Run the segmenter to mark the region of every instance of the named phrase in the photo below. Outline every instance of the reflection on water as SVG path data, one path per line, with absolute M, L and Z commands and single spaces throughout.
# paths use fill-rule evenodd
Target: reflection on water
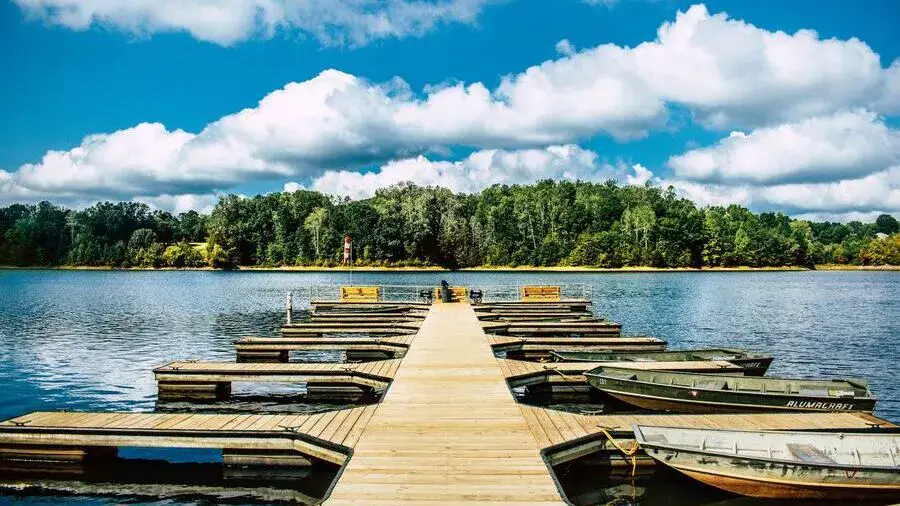
M 592 288 L 595 313 L 623 323 L 624 331 L 666 338 L 672 348 L 734 346 L 770 352 L 776 356 L 769 375 L 827 377 L 867 377 L 879 399 L 876 415 L 900 421 L 900 383 L 893 372 L 900 345 L 900 274 L 889 272 L 671 273 L 588 274 L 455 272 L 451 273 L 342 273 L 0 271 L 0 408 L 0 419 L 35 410 L 153 410 L 157 408 L 153 368 L 174 360 L 192 359 L 234 361 L 233 340 L 246 336 L 274 336 L 283 321 L 284 293 L 317 284 L 366 284 L 437 285 L 442 278 L 456 285 L 588 283 Z M 341 406 L 312 401 L 291 385 L 263 391 L 236 385 L 234 400 L 212 405 L 159 405 L 166 411 L 200 410 L 221 411 L 315 412 Z M 640 504 L 705 504 L 737 500 L 677 477 L 654 477 L 640 482 Z M 630 491 L 610 492 L 623 484 L 592 474 L 575 474 L 565 482 L 589 503 L 601 504 L 627 496 Z M 131 490 L 137 503 L 151 497 L 164 503 L 193 502 L 197 490 L 164 484 L 144 494 L 119 484 L 107 487 L 111 492 Z M 108 499 L 99 487 L 103 482 L 76 482 L 56 488 L 69 502 L 120 503 L 124 498 Z M 613 408 L 606 400 L 575 398 L 555 403 L 554 407 L 580 413 Z M 27 496 L 26 503 L 61 503 L 63 496 L 40 497 L 7 488 L 0 495 L 0 503 Z M 314 362 L 344 360 L 339 352 L 292 354 L 292 360 Z M 253 484 L 244 488 L 275 494 L 280 487 Z M 299 311 L 304 303 L 295 299 Z
M 323 465 L 314 468 L 276 469 L 231 468 L 217 463 L 173 463 L 171 456 L 167 455 L 167 460 L 135 459 L 117 458 L 114 462 L 89 467 L 82 472 L 60 470 L 58 474 L 49 474 L 43 470 L 38 474 L 19 470 L 15 472 L 4 471 L 0 480 L 0 491 L 10 498 L 15 497 L 30 504 L 67 499 L 83 500 L 90 495 L 92 503 L 144 503 L 167 504 L 180 502 L 218 504 L 278 503 L 313 504 L 324 495 L 338 469 L 334 466 Z
M 638 468 L 636 476 L 632 477 L 630 468 L 610 468 L 598 465 L 588 458 L 557 466 L 554 473 L 567 494 L 568 499 L 577 506 L 601 505 L 606 506 L 819 506 L 823 504 L 844 505 L 848 502 L 824 502 L 820 500 L 770 500 L 739 497 L 702 484 L 679 473 L 663 468 Z M 882 506 L 890 502 L 882 500 L 873 502 L 852 502 L 859 505 Z

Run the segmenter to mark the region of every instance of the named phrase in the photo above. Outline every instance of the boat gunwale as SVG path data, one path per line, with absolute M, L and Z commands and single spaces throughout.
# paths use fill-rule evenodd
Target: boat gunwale
M 868 466 L 836 463 L 832 464 L 826 463 L 814 463 L 763 457 L 747 456 L 714 451 L 685 448 L 668 444 L 650 442 L 646 441 L 640 429 L 644 427 L 659 429 L 690 430 L 702 430 L 683 427 L 661 426 L 654 426 L 635 424 L 632 428 L 636 441 L 641 448 L 648 447 L 652 449 L 658 449 L 701 455 L 709 455 L 761 462 L 772 463 L 802 467 L 814 467 L 845 470 L 868 471 L 891 471 L 900 473 L 900 466 Z M 736 433 L 754 434 L 761 433 L 784 435 L 796 434 L 811 435 L 822 435 L 822 432 L 810 432 L 787 430 L 783 431 L 773 430 L 746 431 L 723 429 L 701 429 L 705 432 Z M 837 432 L 838 434 L 859 437 L 863 436 L 872 437 L 884 437 L 884 434 L 869 433 Z M 891 432 L 892 435 L 900 436 L 899 432 Z M 898 483 L 896 487 L 900 488 Z
M 784 397 L 790 399 L 802 398 L 807 399 L 826 400 L 832 402 L 843 400 L 849 401 L 854 400 L 872 400 L 877 402 L 878 398 L 874 396 L 865 380 L 847 379 L 821 379 L 799 378 L 786 378 L 762 376 L 758 377 L 750 376 L 731 376 L 731 378 L 761 380 L 803 381 L 818 382 L 843 382 L 855 387 L 854 382 L 862 382 L 866 391 L 866 396 L 840 397 L 795 394 L 782 392 L 773 392 L 712 389 L 700 386 L 687 386 L 644 381 L 644 380 L 607 377 L 593 371 L 606 368 L 623 371 L 630 371 L 634 376 L 638 373 L 648 373 L 652 372 L 635 369 L 619 368 L 604 366 L 599 366 L 581 374 L 589 378 L 611 379 L 625 382 L 684 390 L 696 390 L 708 392 L 726 392 L 733 394 L 763 396 L 771 398 Z M 684 373 L 666 370 L 652 371 L 656 374 L 671 374 L 683 376 L 704 376 L 713 381 L 717 381 L 729 378 L 729 375 L 718 375 L 698 373 Z M 676 399 L 681 402 L 688 402 L 682 399 Z M 659 397 L 663 399 L 671 399 L 668 397 Z M 630 394 L 632 392 L 620 392 Z
M 681 350 L 673 350 L 647 351 L 643 352 L 637 351 L 629 351 L 603 350 L 583 352 L 579 351 L 550 351 L 551 355 L 562 359 L 566 354 L 603 355 L 640 355 L 651 354 L 684 353 L 725 352 L 731 352 L 742 356 L 729 359 L 720 359 L 725 361 L 738 360 L 772 359 L 774 361 L 775 356 L 769 353 L 758 352 L 737 348 L 701 348 L 703 349 Z M 585 360 L 587 362 L 601 362 L 605 360 Z M 701 360 L 714 360 L 704 358 Z M 572 361 L 579 361 L 577 358 Z

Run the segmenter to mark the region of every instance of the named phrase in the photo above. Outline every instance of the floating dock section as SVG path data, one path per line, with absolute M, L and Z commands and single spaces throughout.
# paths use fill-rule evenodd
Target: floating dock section
M 230 396 L 232 382 L 272 382 L 305 383 L 310 391 L 317 387 L 336 388 L 351 386 L 360 393 L 369 392 L 382 392 L 387 389 L 400 364 L 400 360 L 384 360 L 355 364 L 324 363 L 320 364 L 300 363 L 238 363 L 178 361 L 158 368 L 153 371 L 157 380 L 159 400 L 202 400 L 206 401 L 223 400 Z
M 222 449 L 225 464 L 274 466 L 308 466 L 313 458 L 338 465 L 345 464 L 375 409 L 375 405 L 311 415 L 190 414 L 134 413 L 34 412 L 0 423 L 0 458 L 8 463 L 18 463 L 32 468 L 44 466 L 50 468 L 64 464 L 80 464 L 86 461 L 115 457 L 118 448 L 133 447 L 160 448 L 203 448 Z
M 197 395 L 218 398 L 236 381 L 292 381 L 388 390 L 379 404 L 314 414 L 205 414 L 34 412 L 0 423 L 0 459 L 6 467 L 24 466 L 50 469 L 110 458 L 122 447 L 220 448 L 226 465 L 245 466 L 301 467 L 322 461 L 342 468 L 325 502 L 332 505 L 462 504 L 467 503 L 563 504 L 566 500 L 556 481 L 553 466 L 585 458 L 614 466 L 628 463 L 612 443 L 629 444 L 633 424 L 740 429 L 816 429 L 867 430 L 892 424 L 864 413 L 801 413 L 706 415 L 651 414 L 627 415 L 574 414 L 517 403 L 509 387 L 572 382 L 583 386 L 583 372 L 595 364 L 539 363 L 496 358 L 495 351 L 506 346 L 539 346 L 530 350 L 566 349 L 578 340 L 585 346 L 645 346 L 660 350 L 666 343 L 651 338 L 538 336 L 519 338 L 486 334 L 472 306 L 466 303 L 434 305 L 360 302 L 315 303 L 313 312 L 359 318 L 359 314 L 401 315 L 428 310 L 427 316 L 411 335 L 389 345 L 405 348 L 401 358 L 356 364 L 299 364 L 282 362 L 285 353 L 294 350 L 387 346 L 388 338 L 365 337 L 360 341 L 295 336 L 237 341 L 238 355 L 258 352 L 278 362 L 263 363 L 174 362 L 155 370 L 162 396 Z M 490 311 L 579 313 L 587 311 L 587 302 L 544 301 L 477 306 L 479 314 Z M 553 291 L 539 291 L 535 297 L 553 297 Z M 713 362 L 698 367 L 728 368 Z M 628 366 L 656 367 L 645 362 Z M 648 458 L 638 458 L 640 464 L 651 464 Z
M 667 345 L 666 341 L 646 336 L 592 337 L 520 337 L 488 335 L 487 339 L 494 352 L 504 354 L 509 358 L 524 360 L 532 360 L 547 361 L 551 359 L 550 351 L 598 351 L 602 350 L 617 351 L 664 351 Z
M 286 337 L 275 338 L 253 337 L 244 338 L 234 342 L 237 362 L 289 362 L 290 351 L 343 351 L 347 353 L 347 360 L 351 361 L 374 357 L 387 358 L 402 358 L 410 346 L 414 335 L 405 335 L 401 336 L 377 337 Z

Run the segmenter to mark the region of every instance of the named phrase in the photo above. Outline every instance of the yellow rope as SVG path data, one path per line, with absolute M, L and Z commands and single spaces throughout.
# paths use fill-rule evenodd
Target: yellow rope
M 610 442 L 610 443 L 627 457 L 630 457 L 632 465 L 632 479 L 636 476 L 636 454 L 640 447 L 636 440 L 631 448 L 625 448 L 618 443 L 608 431 L 606 427 L 598 426 L 601 432 Z

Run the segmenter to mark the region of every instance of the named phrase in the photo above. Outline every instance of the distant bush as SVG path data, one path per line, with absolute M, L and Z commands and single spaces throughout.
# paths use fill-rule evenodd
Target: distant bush
M 207 257 L 206 259 L 207 263 L 210 267 L 224 269 L 231 269 L 235 267 L 235 265 L 222 247 L 218 244 L 213 244 L 211 248 L 207 246 Z
M 201 252 L 189 243 L 183 242 L 167 247 L 163 255 L 164 264 L 174 268 L 197 267 L 202 267 L 206 263 Z

